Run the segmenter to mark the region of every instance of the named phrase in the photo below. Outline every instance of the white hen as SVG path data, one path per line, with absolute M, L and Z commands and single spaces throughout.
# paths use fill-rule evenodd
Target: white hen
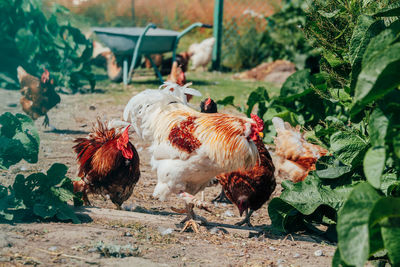
M 198 227 L 194 222 L 193 206 L 204 208 L 203 204 L 193 198 L 194 195 L 208 185 L 209 181 L 218 174 L 235 170 L 252 168 L 258 159 L 257 149 L 252 140 L 258 135 L 259 125 L 253 120 L 248 118 L 218 113 L 214 114 L 200 113 L 187 106 L 179 99 L 163 91 L 148 89 L 133 97 L 129 102 L 124 111 L 124 120 L 130 120 L 139 136 L 152 143 L 150 150 L 152 154 L 151 163 L 152 167 L 157 170 L 158 182 L 152 195 L 164 201 L 171 193 L 180 194 L 186 202 L 187 222 L 184 229 L 191 224 L 196 232 Z
M 193 70 L 202 67 L 204 71 L 204 69 L 211 60 L 212 52 L 215 41 L 215 37 L 211 37 L 202 41 L 202 42 L 198 44 L 199 43 L 192 44 L 189 48 L 188 52 L 190 56 L 190 61 L 191 59 L 192 63 L 191 69 Z

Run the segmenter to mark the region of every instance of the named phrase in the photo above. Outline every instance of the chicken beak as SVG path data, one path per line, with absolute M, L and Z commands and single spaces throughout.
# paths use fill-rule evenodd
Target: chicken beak
M 258 132 L 259 135 L 261 139 L 265 136 L 264 135 L 263 132 Z

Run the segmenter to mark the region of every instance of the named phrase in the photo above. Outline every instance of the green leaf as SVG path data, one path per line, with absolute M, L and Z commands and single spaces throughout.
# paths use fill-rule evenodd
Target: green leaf
M 250 94 L 247 101 L 248 108 L 246 112 L 246 114 L 249 118 L 255 104 L 258 104 L 258 116 L 262 118 L 267 110 L 266 106 L 266 102 L 269 101 L 269 96 L 265 88 L 263 87 L 258 87 L 257 89 L 250 93 Z
M 385 197 L 377 201 L 372 209 L 371 214 L 369 220 L 370 228 L 372 228 L 379 225 L 381 229 L 381 234 L 383 242 L 385 248 L 388 252 L 389 258 L 394 267 L 400 265 L 400 253 L 399 255 L 400 247 L 400 198 L 389 197 Z
M 382 9 L 378 12 L 374 14 L 374 16 L 379 17 L 387 17 L 396 16 L 400 16 L 400 2 L 395 2 L 393 3 L 387 7 Z
M 350 167 L 352 166 L 332 166 L 334 167 L 329 167 L 325 169 L 321 170 L 317 170 L 316 173 L 317 176 L 322 179 L 335 179 L 340 177 L 350 172 L 352 168 Z
M 389 123 L 388 119 L 382 111 L 381 109 L 377 108 L 371 113 L 370 120 L 368 127 L 368 131 L 370 136 L 370 141 L 373 146 L 384 146 L 385 144 L 385 139 Z
M 376 188 L 380 189 L 381 183 L 381 176 L 383 171 L 385 167 L 386 155 L 386 151 L 384 147 L 370 147 L 366 153 L 364 159 L 363 165 L 364 169 L 364 173 L 369 183 Z
M 234 96 L 228 96 L 224 98 L 224 99 L 216 101 L 217 104 L 220 105 L 225 106 L 230 105 L 234 105 Z
M 289 232 L 294 231 L 299 229 L 296 229 L 302 225 L 298 222 L 295 224 L 298 212 L 295 208 L 279 198 L 273 198 L 270 202 L 268 206 L 268 211 L 273 227 L 282 232 Z
M 355 89 L 355 96 L 354 94 L 355 103 L 351 110 L 353 116 L 362 110 L 364 106 L 372 102 L 381 98 L 400 84 L 400 75 L 398 75 L 398 71 L 400 68 L 400 43 L 397 43 L 383 49 L 372 59 L 364 66 L 359 75 Z
M 367 183 L 361 183 L 355 187 L 344 204 L 338 215 L 337 231 L 338 233 L 338 246 L 341 257 L 348 265 L 363 266 L 369 256 L 370 247 L 369 242 L 369 217 L 374 204 L 380 197 L 378 193 Z
M 349 53 L 350 62 L 352 66 L 351 79 L 351 89 L 354 90 L 358 76 L 361 70 L 361 64 L 364 53 L 371 39 L 381 32 L 385 27 L 383 21 L 379 20 L 379 21 L 374 20 L 371 16 L 360 15 L 359 17 L 350 42 Z
M 298 98 L 311 92 L 312 91 L 312 87 L 310 81 L 310 79 L 311 75 L 309 69 L 304 69 L 306 70 L 301 70 L 294 73 L 291 76 L 290 75 L 282 86 L 280 93 L 280 96 L 281 100 L 290 101 L 294 99 Z
M 360 163 L 363 157 L 364 150 L 367 146 L 367 144 L 361 137 L 354 133 L 350 132 L 344 132 L 340 131 L 332 135 L 330 139 L 331 149 L 335 156 L 345 164 L 353 167 Z
M 340 185 L 334 186 L 329 183 L 325 184 L 317 177 L 310 173 L 304 181 L 296 183 L 295 184 L 289 181 L 285 181 L 282 185 L 285 189 L 281 194 L 280 198 L 301 212 L 302 214 L 309 215 L 315 211 L 320 205 L 326 205 L 336 210 L 340 208 L 352 189 L 352 186 L 344 186 Z

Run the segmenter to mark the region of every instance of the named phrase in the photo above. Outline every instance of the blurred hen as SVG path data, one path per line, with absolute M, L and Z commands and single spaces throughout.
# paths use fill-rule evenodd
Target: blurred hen
M 55 92 L 54 85 L 54 80 L 50 78 L 49 71 L 45 69 L 40 79 L 27 73 L 20 65 L 17 69 L 18 77 L 21 89 L 20 88 L 21 96 L 20 101 L 23 111 L 28 114 L 31 118 L 35 120 L 41 116 L 45 117 L 43 125 L 48 126 L 49 124 L 49 119 L 47 115 L 48 111 L 60 102 L 60 96 Z

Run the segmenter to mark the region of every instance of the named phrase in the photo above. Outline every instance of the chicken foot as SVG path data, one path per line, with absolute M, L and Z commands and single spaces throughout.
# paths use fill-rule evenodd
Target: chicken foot
M 198 200 L 192 195 L 186 192 L 182 192 L 179 194 L 179 198 L 180 197 L 184 200 L 186 204 L 193 204 L 193 206 L 204 210 L 210 213 L 212 213 L 212 211 L 210 209 L 208 204 L 203 201 L 199 200 Z
M 211 201 L 212 203 L 216 202 L 219 203 L 223 203 L 232 204 L 232 202 L 227 198 L 224 190 L 222 189 L 220 194 L 215 198 Z
M 254 211 L 250 209 L 250 213 L 247 208 L 245 211 L 245 218 L 241 221 L 235 224 L 235 225 L 240 226 L 244 225 L 245 224 L 249 227 L 253 227 L 253 226 L 250 221 L 250 218 Z
M 47 114 L 44 115 L 44 120 L 42 124 L 44 126 L 47 128 L 49 125 L 49 119 Z
M 206 219 L 200 216 L 195 214 L 193 210 L 194 206 L 193 202 L 189 204 L 186 204 L 186 212 L 187 216 L 181 221 L 181 224 L 184 224 L 182 229 L 181 232 L 181 233 L 186 231 L 188 228 L 192 228 L 192 229 L 195 233 L 199 233 L 199 224 L 195 221 L 196 219 L 200 220 L 202 224 L 206 224 L 208 223 Z

